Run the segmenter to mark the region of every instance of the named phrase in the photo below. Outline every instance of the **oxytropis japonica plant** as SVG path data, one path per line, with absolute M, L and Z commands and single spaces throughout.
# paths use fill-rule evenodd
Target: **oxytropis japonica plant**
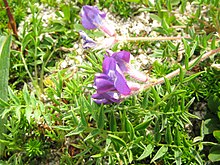
M 108 104 L 113 102 L 118 103 L 125 97 L 130 95 L 139 90 L 142 86 L 138 83 L 145 82 L 149 79 L 146 75 L 135 69 L 133 67 L 130 63 L 131 53 L 123 50 L 118 52 L 113 52 L 107 49 L 104 58 L 102 68 L 103 72 L 95 75 L 94 85 L 98 93 L 93 94 L 92 97 L 96 103 L 101 104 Z M 96 42 L 88 36 L 85 32 L 81 31 L 79 32 L 81 36 L 84 41 L 83 48 L 106 48 L 110 47 L 115 43 L 119 41 L 118 36 L 114 28 L 110 25 L 106 19 L 106 14 L 102 12 L 96 7 L 86 5 L 82 8 L 80 16 L 81 16 L 81 22 L 84 27 L 89 30 L 92 29 L 99 29 L 104 32 L 108 37 L 100 44 Z M 129 75 L 134 80 L 128 80 L 125 75 Z

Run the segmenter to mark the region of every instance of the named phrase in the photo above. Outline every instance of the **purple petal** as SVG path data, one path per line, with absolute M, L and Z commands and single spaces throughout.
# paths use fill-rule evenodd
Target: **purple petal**
M 79 31 L 79 33 L 83 40 L 84 41 L 83 46 L 84 49 L 90 48 L 94 48 L 96 46 L 96 42 L 91 38 L 83 31 Z
M 103 95 L 101 94 L 95 93 L 97 94 L 93 94 L 92 97 L 97 104 L 109 104 L 112 102 L 103 97 Z
M 130 60 L 130 52 L 125 51 L 122 51 L 114 53 L 113 52 L 112 56 L 117 62 L 117 64 L 122 71 L 123 72 L 127 72 L 128 70 L 127 65 L 126 67 L 127 62 L 128 64 Z
M 116 92 L 106 92 L 108 93 L 99 94 L 97 93 L 92 95 L 92 97 L 97 104 L 109 104 L 115 102 L 115 103 L 119 103 L 121 101 L 120 99 L 120 95 Z
M 95 85 L 97 88 L 97 92 L 99 93 L 103 93 L 108 91 L 115 90 L 114 83 L 111 81 L 104 79 L 96 78 L 95 81 Z
M 85 6 L 82 7 L 81 13 L 80 17 L 81 15 L 81 20 L 82 24 L 85 28 L 91 30 L 89 29 L 94 29 L 101 25 L 102 25 L 102 18 L 103 20 L 106 16 L 106 14 L 105 13 L 100 11 L 97 7 L 85 5 Z
M 103 67 L 102 65 L 103 73 L 104 73 L 108 75 L 109 75 L 109 74 L 110 71 L 114 71 L 116 68 L 116 63 L 115 59 L 107 56 L 105 56 L 105 58 L 103 62 Z
M 117 71 L 114 73 L 116 74 L 116 78 L 114 82 L 115 87 L 119 93 L 125 95 L 129 95 L 131 92 L 130 88 L 128 87 L 127 82 L 123 74 Z
M 118 103 L 122 100 L 120 100 L 120 95 L 116 92 L 112 92 L 114 91 L 110 92 L 104 93 L 104 97 L 112 102 Z
M 97 90 L 98 93 L 102 93 L 112 90 L 116 90 L 114 86 L 114 84 L 111 78 L 107 75 L 102 73 L 99 73 L 95 75 L 94 85 L 96 86 Z
M 121 60 L 122 60 L 127 63 L 129 63 L 130 59 L 130 52 L 126 51 L 118 51 L 120 52 L 116 52 L 112 54 L 112 57 L 116 59 L 116 61 Z

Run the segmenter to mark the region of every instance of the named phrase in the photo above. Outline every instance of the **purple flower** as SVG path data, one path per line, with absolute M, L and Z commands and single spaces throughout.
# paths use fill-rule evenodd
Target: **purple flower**
M 81 22 L 84 27 L 84 28 L 89 29 L 87 30 L 99 28 L 100 29 L 104 32 L 110 36 L 112 36 L 116 35 L 114 28 L 109 25 L 106 21 L 105 19 L 106 15 L 107 14 L 103 12 L 98 9 L 97 7 L 93 6 L 86 5 L 82 7 L 81 14 L 80 13 L 81 18 Z
M 97 104 L 106 104 L 115 103 L 119 103 L 121 101 L 120 98 L 120 97 L 119 93 L 118 93 L 114 91 L 110 91 L 108 92 L 100 94 L 98 93 L 92 95 L 92 97 Z
M 120 96 L 123 95 L 129 95 L 131 91 L 127 84 L 127 82 L 123 74 L 117 64 L 116 60 L 112 57 L 105 56 L 105 58 L 103 62 L 103 73 L 96 74 L 94 84 L 97 89 L 97 93 L 92 95 L 92 97 L 96 103 L 101 104 L 101 103 L 105 104 L 115 102 L 117 103 L 120 102 Z
M 83 41 L 83 46 L 82 46 L 84 49 L 93 48 L 94 50 L 106 48 L 109 48 L 118 41 L 116 39 L 115 37 L 109 37 L 102 40 L 98 42 L 95 41 L 91 38 L 83 31 L 79 31 L 79 33 Z
M 103 62 L 103 73 L 109 76 L 109 77 L 114 84 L 115 89 L 119 92 L 124 95 L 128 95 L 130 94 L 130 90 L 128 86 L 125 78 L 123 74 L 117 64 L 116 60 L 114 58 L 106 56 Z
M 83 47 L 84 49 L 93 48 L 97 45 L 95 41 L 91 38 L 83 31 L 79 31 L 79 33 L 83 40 Z
M 130 61 L 130 52 L 126 51 L 124 51 L 114 52 L 116 53 L 108 51 L 108 54 L 116 60 L 117 64 L 121 70 L 123 72 L 127 72 L 128 70 L 127 64 L 128 65 Z
M 123 73 L 127 73 L 128 74 L 133 78 L 137 80 L 142 82 L 146 82 L 148 78 L 147 77 L 146 75 L 139 71 L 135 69 L 134 70 L 130 64 L 129 65 L 130 59 L 130 54 L 131 56 L 130 52 L 124 51 L 114 52 L 116 53 L 109 51 L 107 51 L 110 56 L 114 58 L 117 62 L 117 64 Z

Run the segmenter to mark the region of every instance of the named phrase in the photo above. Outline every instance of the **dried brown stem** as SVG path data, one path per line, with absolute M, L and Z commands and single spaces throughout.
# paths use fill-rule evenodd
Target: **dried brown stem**
M 10 10 L 10 8 L 8 4 L 7 0 L 3 0 L 5 5 L 7 14 L 9 19 L 9 23 L 13 31 L 14 35 L 16 38 L 17 40 L 18 38 L 18 36 L 17 32 L 16 23 L 12 14 Z

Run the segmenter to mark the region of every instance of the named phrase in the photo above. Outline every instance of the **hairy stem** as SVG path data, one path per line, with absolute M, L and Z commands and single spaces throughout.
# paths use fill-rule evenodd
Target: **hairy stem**
M 125 41 L 135 41 L 133 42 L 138 41 L 160 41 L 165 40 L 163 41 L 170 40 L 180 40 L 188 38 L 191 38 L 187 36 L 188 37 L 124 37 L 120 36 L 116 38 L 118 39 L 116 40 L 124 42 Z
M 199 57 L 195 58 L 195 59 L 190 61 L 189 63 L 189 67 L 192 66 L 198 59 L 198 63 L 202 62 L 203 61 L 212 55 L 213 55 L 220 52 L 220 46 L 219 48 L 212 50 L 204 54 L 201 58 Z M 149 84 L 144 84 L 139 91 L 142 91 L 151 87 L 152 86 L 158 85 L 159 84 L 163 84 L 165 81 L 164 77 L 157 79 L 152 82 L 148 83 Z M 170 79 L 176 76 L 180 73 L 180 69 L 178 69 L 170 73 L 165 76 L 168 79 Z M 182 65 L 182 69 L 185 70 L 186 70 L 185 64 L 183 67 Z

